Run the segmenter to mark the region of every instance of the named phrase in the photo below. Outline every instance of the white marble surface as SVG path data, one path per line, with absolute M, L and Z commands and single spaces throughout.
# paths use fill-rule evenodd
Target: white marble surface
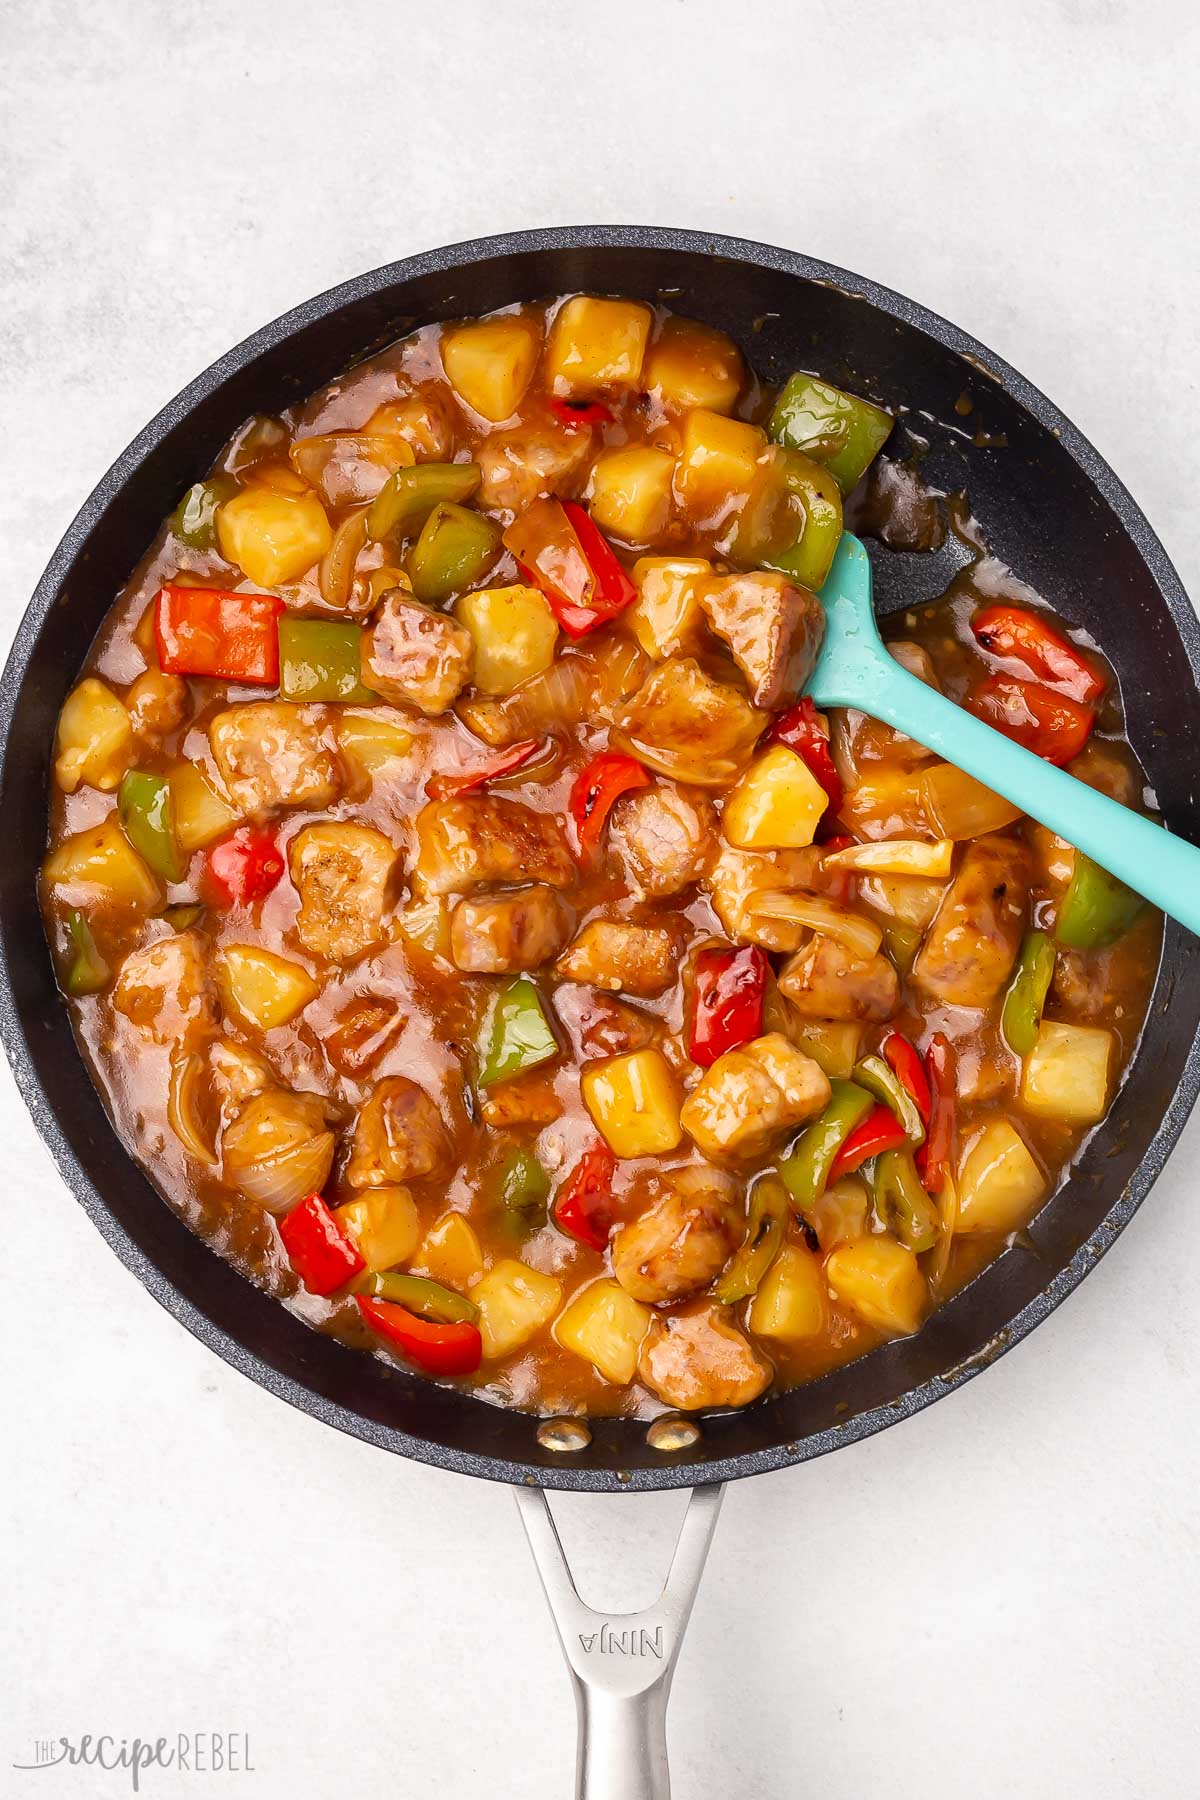
M 1194 433 L 1200 357 L 1196 279 L 1197 27 L 1188 4 L 851 4 L 835 9 L 751 0 L 609 0 L 602 6 L 462 0 L 455 7 L 225 0 L 39 0 L 0 8 L 0 531 L 4 638 L 63 528 L 110 458 L 185 380 L 257 324 L 337 280 L 419 248 L 520 225 L 611 220 L 691 224 L 803 248 L 897 286 L 959 321 L 1053 394 L 1134 488 L 1194 592 L 1200 593 Z M 147 1774 L 142 1791 L 171 1799 L 230 1786 L 261 1799 L 461 1792 L 527 1800 L 567 1793 L 573 1729 L 567 1687 L 514 1511 L 505 1491 L 405 1465 L 327 1431 L 236 1377 L 169 1320 L 112 1258 L 59 1181 L 3 1071 L 0 1132 L 6 1151 L 0 1793 L 95 1797 L 129 1791 L 123 1774 L 12 1771 L 42 1735 L 248 1732 L 254 1771 L 234 1777 Z M 1200 1474 L 1196 1201 L 1200 1124 L 1193 1125 L 1141 1217 L 1077 1296 L 1015 1355 L 905 1429 L 730 1494 L 672 1699 L 672 1742 L 678 1795 L 1162 1800 L 1196 1794 L 1194 1559 Z M 568 1503 L 559 1510 L 598 1599 L 636 1601 L 662 1563 L 679 1500 Z

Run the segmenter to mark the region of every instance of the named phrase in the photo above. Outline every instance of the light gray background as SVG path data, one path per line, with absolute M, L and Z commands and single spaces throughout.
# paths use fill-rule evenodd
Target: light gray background
M 1197 33 L 1190 4 L 726 4 L 695 0 L 254 5 L 251 0 L 9 0 L 0 6 L 0 589 L 6 640 L 50 551 L 93 482 L 146 418 L 226 346 L 309 294 L 397 256 L 475 234 L 553 222 L 639 221 L 710 228 L 795 246 L 887 282 L 957 320 L 1047 389 L 1119 469 L 1197 594 Z M 2 1071 L 4 1451 L 1 1793 L 101 1797 L 128 1791 L 123 1775 L 12 1772 L 42 1734 L 248 1731 L 253 1775 L 146 1778 L 153 1797 L 229 1789 L 262 1799 L 466 1793 L 536 1800 L 568 1792 L 574 1721 L 548 1618 L 506 1491 L 393 1461 L 293 1413 L 229 1371 L 168 1319 L 106 1250 L 56 1176 Z M 692 1795 L 1094 1800 L 1196 1793 L 1194 1555 L 1200 1475 L 1196 1172 L 1200 1127 L 1193 1124 L 1140 1218 L 1064 1310 L 1000 1366 L 903 1430 L 730 1493 L 677 1681 L 671 1716 L 677 1794 Z M 647 1596 L 681 1505 L 669 1497 L 559 1506 L 594 1598 L 620 1604 Z

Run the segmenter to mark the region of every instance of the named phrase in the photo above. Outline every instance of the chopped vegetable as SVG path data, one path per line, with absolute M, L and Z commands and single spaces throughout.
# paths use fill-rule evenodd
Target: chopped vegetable
M 632 1297 L 618 1282 L 607 1278 L 592 1282 L 580 1291 L 556 1321 L 552 1333 L 559 1344 L 593 1365 L 599 1374 L 614 1385 L 625 1385 L 634 1379 L 641 1345 L 653 1317 L 652 1310 Z
M 342 1287 L 365 1267 L 363 1258 L 354 1244 L 344 1233 L 323 1199 L 314 1193 L 303 1200 L 279 1220 L 279 1232 L 293 1269 L 310 1292 L 323 1297 Z
M 851 911 L 831 901 L 801 893 L 766 889 L 751 896 L 745 905 L 752 922 L 763 920 L 785 921 L 806 928 L 845 946 L 855 957 L 869 959 L 877 953 L 883 940 L 883 929 L 862 913 Z
M 788 1154 L 778 1165 L 778 1173 L 790 1191 L 798 1211 L 802 1214 L 820 1197 L 829 1181 L 832 1168 L 846 1140 L 872 1111 L 875 1104 L 871 1094 L 849 1080 L 835 1079 L 830 1082 L 831 1098 L 823 1113 L 806 1129 Z
M 199 920 L 205 911 L 204 905 L 197 903 L 182 903 L 166 907 L 161 916 L 175 931 L 182 932 L 187 930 Z
M 429 605 L 442 604 L 456 594 L 477 584 L 492 566 L 500 550 L 500 529 L 484 516 L 456 503 L 440 502 L 429 515 L 409 555 L 409 574 L 416 599 Z
M 950 838 L 931 843 L 915 840 L 894 839 L 875 843 L 854 844 L 826 855 L 826 868 L 846 869 L 869 874 L 883 874 L 931 880 L 949 877 L 952 871 L 954 844 Z
M 369 1272 L 385 1271 L 409 1260 L 416 1250 L 421 1237 L 420 1221 L 416 1206 L 407 1188 L 396 1185 L 374 1187 L 336 1209 L 335 1217 L 339 1225 L 355 1243 Z
M 230 475 L 216 474 L 204 481 L 193 484 L 185 493 L 172 517 L 171 528 L 174 535 L 191 548 L 212 552 L 217 546 L 217 509 L 238 491 L 238 482 Z
M 525 681 L 548 670 L 553 665 L 559 629 L 545 596 L 535 586 L 521 585 L 485 589 L 463 596 L 456 604 L 455 615 L 471 634 L 475 649 L 473 679 L 475 687 L 487 695 L 507 695 Z
M 937 1241 L 939 1229 L 939 1210 L 923 1186 L 910 1151 L 896 1147 L 879 1154 L 874 1168 L 873 1191 L 877 1215 L 881 1223 L 890 1230 L 913 1252 L 920 1253 L 932 1248 Z
M 132 720 L 125 704 L 95 677 L 87 677 L 72 691 L 59 716 L 55 745 L 55 779 L 62 792 L 73 793 L 82 785 L 94 787 L 105 793 L 116 789 L 134 756 L 135 745 Z
M 369 1273 L 360 1277 L 355 1284 L 355 1292 L 372 1298 L 396 1303 L 426 1319 L 442 1323 L 476 1323 L 480 1310 L 471 1300 L 430 1278 L 389 1271 Z
M 277 622 L 280 666 L 279 683 L 281 699 L 298 702 L 347 702 L 369 705 L 377 696 L 360 680 L 362 628 L 353 622 L 308 618 L 287 614 Z
M 973 778 L 949 764 L 940 762 L 924 772 L 919 782 L 921 809 L 930 826 L 941 837 L 957 842 L 1000 831 L 1021 817 L 1021 810 Z
M 611 409 L 597 402 L 551 398 L 548 403 L 550 410 L 558 421 L 571 431 L 592 426 L 600 426 L 612 422 L 614 416 Z
M 479 1078 L 480 1085 L 486 1087 L 519 1074 L 559 1055 L 560 1049 L 537 987 L 529 977 L 522 975 L 505 984 L 497 995 L 488 1023 Z
M 516 744 L 487 758 L 472 769 L 453 774 L 437 774 L 426 782 L 426 792 L 432 799 L 443 800 L 475 790 L 493 780 L 513 773 L 527 764 L 545 747 L 542 740 L 530 739 Z
M 285 604 L 273 595 L 239 593 L 167 584 L 159 591 L 155 613 L 155 632 L 159 664 L 164 671 L 183 676 L 205 676 L 246 684 L 276 687 L 279 677 L 278 621 Z
M 955 1118 L 956 1080 L 956 1059 L 953 1047 L 944 1033 L 934 1032 L 926 1053 L 926 1069 L 931 1098 L 926 1139 L 917 1154 L 917 1166 L 927 1191 L 936 1195 L 940 1192 L 952 1158 Z
M 759 1178 L 751 1191 L 746 1232 L 743 1242 L 713 1286 L 713 1298 L 723 1304 L 736 1304 L 755 1294 L 782 1247 L 788 1219 L 790 1202 L 788 1190 L 780 1179 L 769 1173 Z
M 550 1182 L 546 1171 L 530 1149 L 522 1147 L 509 1152 L 499 1169 L 496 1186 L 498 1203 L 509 1225 L 521 1236 L 526 1236 L 546 1223 Z
M 444 503 L 462 504 L 472 498 L 480 485 L 482 471 L 477 463 L 457 463 L 424 462 L 415 466 L 398 469 L 387 481 L 374 501 L 367 516 L 367 536 L 371 541 L 398 540 L 418 532 L 438 505 Z
M 886 442 L 892 428 L 893 417 L 882 408 L 806 374 L 797 372 L 788 380 L 777 401 L 768 428 L 772 438 L 826 465 L 844 495 L 849 493 Z
M 887 1233 L 860 1237 L 837 1246 L 825 1261 L 825 1276 L 840 1301 L 859 1314 L 869 1325 L 889 1335 L 910 1335 L 919 1329 L 928 1301 L 928 1289 L 913 1252 Z
M 959 1169 L 957 1187 L 958 1203 L 956 1231 L 961 1234 L 1016 1231 L 1026 1224 L 1046 1192 L 1046 1179 L 1023 1138 L 1009 1119 L 1000 1117 L 988 1120 L 968 1148 Z
M 273 835 L 256 827 L 242 827 L 209 849 L 201 884 L 207 903 L 222 908 L 254 905 L 272 891 L 284 873 L 284 859 Z
M 1103 694 L 1106 682 L 1069 640 L 1045 619 L 1027 609 L 1007 604 L 996 604 L 975 613 L 970 625 L 978 643 L 992 655 L 1017 662 L 1037 681 L 1053 688 L 1079 704 L 1094 703 Z
M 756 850 L 805 847 L 812 844 L 829 800 L 825 789 L 798 754 L 783 744 L 776 744 L 762 752 L 726 798 L 723 814 L 723 831 L 728 842 L 740 848 Z
M 872 1055 L 863 1059 L 854 1069 L 853 1078 L 856 1083 L 869 1091 L 884 1105 L 889 1108 L 903 1129 L 909 1146 L 916 1149 L 924 1140 L 925 1130 L 922 1114 L 914 1098 L 895 1070 L 880 1056 Z
M 1080 851 L 1076 851 L 1070 883 L 1058 910 L 1054 928 L 1055 939 L 1061 946 L 1084 951 L 1107 947 L 1116 941 L 1129 927 L 1143 906 L 1141 898 Z
M 623 1159 L 661 1154 L 677 1148 L 682 1136 L 679 1095 L 672 1070 L 659 1050 L 647 1048 L 587 1065 L 581 1077 L 581 1093 L 589 1114 L 614 1153 Z
M 781 1343 L 796 1343 L 819 1336 L 825 1330 L 827 1313 L 826 1283 L 820 1259 L 804 1246 L 791 1243 L 782 1247 L 757 1288 L 747 1315 L 747 1324 L 754 1334 Z
M 786 1023 L 786 1030 L 799 1049 L 814 1060 L 830 1080 L 848 1080 L 858 1059 L 864 1027 L 857 1022 L 799 1018 L 793 1015 Z
M 844 797 L 844 789 L 832 757 L 828 733 L 810 696 L 803 696 L 797 703 L 787 709 L 776 721 L 767 739 L 768 743 L 782 743 L 799 756 L 826 794 L 829 806 L 822 822 L 826 827 L 840 811 Z
M 575 780 L 569 802 L 571 815 L 575 825 L 581 857 L 589 861 L 598 851 L 609 813 L 616 800 L 624 793 L 650 785 L 651 778 L 644 766 L 633 757 L 622 753 L 609 751 L 595 757 L 585 765 Z
M 118 796 L 118 812 L 122 828 L 133 847 L 156 874 L 171 883 L 182 881 L 187 873 L 187 859 L 181 851 L 175 832 L 174 809 L 171 786 L 166 778 L 143 771 L 130 770 L 122 780 Z
M 998 674 L 985 677 L 970 690 L 964 702 L 970 711 L 1006 736 L 1057 766 L 1069 762 L 1083 749 L 1096 718 L 1093 709 L 1031 681 Z
M 1040 1023 L 1033 1046 L 1025 1058 L 1020 1092 L 1023 1105 L 1033 1114 L 1073 1125 L 1090 1125 L 1099 1122 L 1107 1109 L 1114 1041 L 1112 1032 L 1103 1028 L 1045 1020 Z
M 881 1046 L 888 1066 L 892 1069 L 915 1104 L 923 1126 L 928 1126 L 932 1105 L 932 1097 L 929 1082 L 920 1056 L 910 1041 L 897 1031 L 890 1031 Z
M 1037 1039 L 1043 1008 L 1054 973 L 1055 955 L 1053 942 L 1047 934 L 1038 930 L 1030 930 L 1023 940 L 1014 976 L 1004 1003 L 1001 1022 L 1003 1034 L 1011 1049 L 1020 1057 L 1028 1056 Z
M 563 1232 L 588 1248 L 604 1252 L 613 1223 L 613 1182 L 616 1164 L 615 1156 L 605 1143 L 597 1143 L 587 1150 L 568 1176 L 556 1196 L 552 1211 L 553 1222 Z
M 64 917 L 71 948 L 71 955 L 62 983 L 65 992 L 75 997 L 87 995 L 101 991 L 110 982 L 112 971 L 99 950 L 85 915 L 79 909 L 73 909 Z
M 558 311 L 549 332 L 543 366 L 543 381 L 554 394 L 564 396 L 584 395 L 637 386 L 654 317 L 649 307 L 632 301 L 577 295 L 567 300 Z
M 869 1114 L 850 1132 L 841 1145 L 829 1171 L 828 1179 L 834 1182 L 858 1169 L 862 1164 L 888 1151 L 899 1148 L 909 1142 L 905 1128 L 888 1104 L 877 1104 Z
M 221 1146 L 223 1179 L 235 1190 L 250 1197 L 272 1214 L 282 1214 L 307 1195 L 319 1192 L 328 1178 L 336 1145 L 333 1132 L 327 1129 L 325 1101 L 314 1093 L 293 1093 L 269 1086 L 247 1099 L 224 1131 Z
M 256 587 L 273 588 L 299 579 L 325 556 L 330 547 L 333 533 L 325 510 L 316 494 L 304 487 L 301 492 L 281 492 L 263 485 L 242 488 L 217 510 L 216 525 L 221 556 L 238 567 Z M 175 672 L 214 673 L 218 671 L 180 671 Z
M 818 590 L 826 579 L 842 533 L 842 503 L 837 483 L 826 469 L 799 451 L 774 447 L 762 459 L 739 519 L 730 554 L 742 566 L 774 569 L 783 572 L 807 589 Z
M 689 1051 L 692 1061 L 707 1068 L 727 1051 L 761 1035 L 769 962 L 764 952 L 755 945 L 732 949 L 712 947 L 699 950 L 693 964 Z
M 299 964 L 258 946 L 233 944 L 224 946 L 217 956 L 215 968 L 216 981 L 223 1003 L 240 1023 L 266 1031 L 290 1022 L 316 995 L 320 984 Z
M 356 1304 L 368 1324 L 402 1352 L 407 1359 L 426 1374 L 445 1377 L 473 1374 L 482 1360 L 482 1341 L 479 1327 L 470 1323 L 436 1323 L 421 1318 L 399 1304 L 355 1294 Z
M 491 423 L 501 422 L 515 413 L 534 374 L 541 346 L 541 329 L 537 320 L 526 314 L 505 314 L 447 328 L 443 332 L 440 346 L 442 363 L 452 387 L 469 407 Z

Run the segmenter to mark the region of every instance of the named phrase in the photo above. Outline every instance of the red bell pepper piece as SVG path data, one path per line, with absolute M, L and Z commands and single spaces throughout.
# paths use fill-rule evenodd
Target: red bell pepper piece
M 606 1145 L 598 1143 L 588 1149 L 567 1178 L 553 1205 L 552 1216 L 559 1229 L 582 1244 L 601 1253 L 605 1250 L 612 1225 L 612 1185 L 616 1164 L 615 1157 Z
M 545 497 L 538 499 L 505 530 L 502 540 L 529 579 L 543 592 L 560 626 L 576 640 L 613 619 L 637 597 L 634 585 L 609 544 L 581 505 Z
M 482 1361 L 482 1338 L 477 1326 L 467 1322 L 441 1323 L 421 1318 L 398 1303 L 355 1294 L 355 1301 L 367 1322 L 384 1337 L 397 1346 L 409 1360 L 425 1373 L 437 1376 L 458 1376 L 473 1373 Z
M 721 1054 L 761 1035 L 766 985 L 769 966 L 765 952 L 754 945 L 735 949 L 709 948 L 700 950 L 694 960 L 689 1050 L 692 1061 L 708 1068 Z
M 805 696 L 780 715 L 768 735 L 768 743 L 782 743 L 799 755 L 827 795 L 828 805 L 818 828 L 818 840 L 822 835 L 821 827 L 830 828 L 843 803 L 844 789 L 832 757 L 828 735 L 819 722 L 815 704 L 809 696 Z
M 932 1105 L 930 1085 L 920 1055 L 910 1041 L 899 1032 L 892 1031 L 883 1042 L 882 1049 L 886 1061 L 916 1106 L 923 1123 L 928 1127 Z
M 908 1141 L 904 1128 L 889 1107 L 879 1103 L 846 1138 L 829 1171 L 828 1182 L 832 1183 L 857 1169 L 865 1162 L 889 1150 L 902 1148 Z
M 432 799 L 441 800 L 451 798 L 473 790 L 492 780 L 516 771 L 532 759 L 542 746 L 542 739 L 522 741 L 487 758 L 473 769 L 454 774 L 441 774 L 433 776 L 426 784 L 426 792 Z
M 321 1196 L 309 1195 L 279 1221 L 279 1231 L 293 1269 L 308 1290 L 316 1295 L 325 1296 L 343 1286 L 365 1267 L 364 1258 L 336 1222 Z
M 252 904 L 264 898 L 277 884 L 284 872 L 284 858 L 270 833 L 250 827 L 242 827 L 212 846 L 208 851 L 201 880 L 202 891 L 208 904 L 223 907 Z
M 927 1049 L 925 1061 L 931 1095 L 931 1106 L 925 1143 L 916 1152 L 917 1168 L 927 1192 L 935 1195 L 941 1192 L 953 1148 L 956 1084 L 956 1061 L 953 1047 L 946 1036 L 940 1032 L 934 1034 Z
M 986 677 L 968 693 L 965 704 L 970 711 L 1014 741 L 1057 766 L 1069 762 L 1083 749 L 1096 718 L 1093 709 L 1039 684 L 1014 677 L 997 674 Z
M 558 420 L 569 429 L 578 429 L 585 426 L 600 425 L 611 422 L 614 416 L 610 409 L 597 402 L 573 401 L 556 398 L 551 398 L 548 403 L 550 409 Z
M 206 676 L 239 683 L 276 687 L 279 679 L 278 618 L 285 609 L 284 602 L 274 595 L 232 592 L 167 584 L 160 589 L 155 610 L 155 636 L 161 670 L 183 676 Z
M 589 858 L 597 852 L 610 809 L 621 794 L 650 785 L 650 773 L 633 757 L 619 752 L 604 752 L 589 761 L 578 775 L 572 788 L 569 804 L 577 834 L 581 856 Z
M 1019 663 L 1031 676 L 1080 704 L 1095 702 L 1105 691 L 1105 680 L 1066 637 L 1037 613 L 1014 605 L 1000 604 L 982 609 L 971 620 L 972 631 L 979 644 L 992 655 Z

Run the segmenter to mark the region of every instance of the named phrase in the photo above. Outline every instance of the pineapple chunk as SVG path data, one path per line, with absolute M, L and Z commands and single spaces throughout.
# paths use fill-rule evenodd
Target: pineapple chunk
M 782 1342 L 795 1342 L 820 1335 L 826 1327 L 826 1284 L 820 1260 L 808 1248 L 795 1244 L 785 1244 L 761 1281 L 750 1307 L 747 1322 L 752 1333 Z
M 631 544 L 651 543 L 661 535 L 670 520 L 675 459 L 669 452 L 646 445 L 632 445 L 602 452 L 593 464 L 588 495 L 591 516 L 601 528 Z
M 681 409 L 700 408 L 721 414 L 730 412 L 745 380 L 745 366 L 739 349 L 724 333 L 695 321 L 674 317 L 668 319 L 648 352 L 643 373 L 643 387 L 656 394 L 662 403 Z
M 406 939 L 430 955 L 450 960 L 450 936 L 449 909 L 444 898 L 437 896 L 411 898 L 396 914 L 396 925 Z
M 114 791 L 134 758 L 134 738 L 131 718 L 125 704 L 98 679 L 90 677 L 82 681 L 69 696 L 59 717 L 55 746 L 55 779 L 64 793 L 74 793 L 81 784 L 109 792 Z
M 477 1234 L 466 1216 L 456 1211 L 448 1211 L 441 1216 L 428 1231 L 421 1243 L 412 1264 L 413 1272 L 420 1273 L 462 1292 L 482 1275 L 484 1267 L 483 1253 Z
M 1021 817 L 1020 809 L 953 765 L 939 762 L 919 777 L 918 786 L 922 810 L 931 827 L 943 838 L 959 842 L 1001 830 Z
M 1046 1181 L 1040 1168 L 1015 1126 L 1007 1118 L 995 1118 L 985 1125 L 965 1153 L 959 1168 L 956 1232 L 1011 1232 L 1025 1225 L 1046 1192 Z
M 887 1233 L 856 1238 L 835 1248 L 825 1260 L 825 1277 L 838 1298 L 870 1325 L 889 1335 L 910 1335 L 918 1330 L 928 1301 L 928 1289 L 914 1253 Z
M 411 749 L 413 741 L 412 732 L 394 718 L 379 714 L 353 713 L 339 710 L 334 727 L 339 749 L 354 771 L 369 784 L 371 777 L 388 763 L 405 757 Z
M 671 1067 L 658 1049 L 649 1048 L 596 1062 L 582 1071 L 581 1094 L 590 1116 L 616 1156 L 630 1158 L 659 1154 L 675 1149 L 682 1138 L 679 1095 Z
M 728 797 L 723 810 L 722 829 L 727 842 L 739 848 L 753 850 L 803 848 L 811 845 L 821 818 L 828 804 L 828 796 L 799 755 L 781 743 L 766 751 L 753 762 Z
M 221 557 L 240 568 L 250 582 L 268 589 L 300 578 L 327 553 L 332 541 L 332 531 L 325 511 L 315 492 L 283 493 L 260 486 L 243 489 L 223 504 L 217 512 L 217 531 Z
M 355 1244 L 371 1272 L 385 1271 L 408 1261 L 418 1246 L 422 1232 L 417 1209 L 409 1191 L 404 1186 L 386 1186 L 370 1190 L 334 1210 L 333 1217 Z
M 712 564 L 701 558 L 642 557 L 633 566 L 632 577 L 639 596 L 625 615 L 642 650 L 657 660 L 697 654 L 707 636 L 705 616 L 699 600 L 700 584 L 712 576 Z
M 1020 1096 L 1027 1112 L 1071 1124 L 1094 1124 L 1101 1120 L 1107 1108 L 1113 1040 L 1111 1032 L 1103 1028 L 1042 1021 L 1034 1047 L 1024 1061 Z
M 139 912 L 156 911 L 163 899 L 163 890 L 158 880 L 125 837 L 114 814 L 100 825 L 67 838 L 48 859 L 44 869 L 45 878 L 51 885 L 73 888 L 82 886 L 94 890 L 99 903 Z
M 724 520 L 734 501 L 746 494 L 755 479 L 759 457 L 767 451 L 766 436 L 758 427 L 697 407 L 686 415 L 675 479 L 676 495 L 682 509 L 693 523 L 716 525 Z
M 233 826 L 242 815 L 215 788 L 203 769 L 195 763 L 183 762 L 170 770 L 168 777 L 172 801 L 176 836 L 181 849 L 186 856 L 213 843 Z
M 475 646 L 473 683 L 483 693 L 506 696 L 522 682 L 547 670 L 553 662 L 558 635 L 558 626 L 546 598 L 534 587 L 519 584 L 506 587 L 485 589 L 464 596 L 455 607 L 456 618 L 468 629 Z
M 637 386 L 640 382 L 647 341 L 653 320 L 649 307 L 632 302 L 579 295 L 568 300 L 557 313 L 548 340 L 544 371 L 546 386 L 559 395 L 585 395 L 613 388 Z
M 849 1079 L 859 1058 L 863 1028 L 861 1023 L 802 1018 L 793 1016 L 783 1029 L 796 1046 L 814 1060 L 829 1079 Z
M 441 353 L 443 366 L 452 387 L 466 404 L 489 422 L 500 423 L 516 412 L 536 368 L 541 342 L 540 326 L 535 319 L 525 315 L 515 314 L 483 319 L 448 329 L 442 334 Z
M 504 1259 L 498 1263 L 472 1287 L 471 1298 L 479 1308 L 479 1323 L 485 1359 L 494 1360 L 507 1356 L 534 1337 L 558 1312 L 562 1298 L 562 1284 L 557 1278 L 535 1270 L 514 1259 Z
M 266 1031 L 285 1024 L 298 1014 L 316 995 L 320 984 L 300 965 L 256 946 L 234 944 L 224 948 L 216 958 L 215 971 L 217 986 L 224 1006 L 240 1023 Z
M 617 1281 L 607 1278 L 593 1282 L 578 1293 L 557 1320 L 552 1334 L 562 1346 L 592 1364 L 607 1381 L 623 1387 L 634 1379 L 641 1344 L 653 1316 L 650 1309 L 633 1298 Z

